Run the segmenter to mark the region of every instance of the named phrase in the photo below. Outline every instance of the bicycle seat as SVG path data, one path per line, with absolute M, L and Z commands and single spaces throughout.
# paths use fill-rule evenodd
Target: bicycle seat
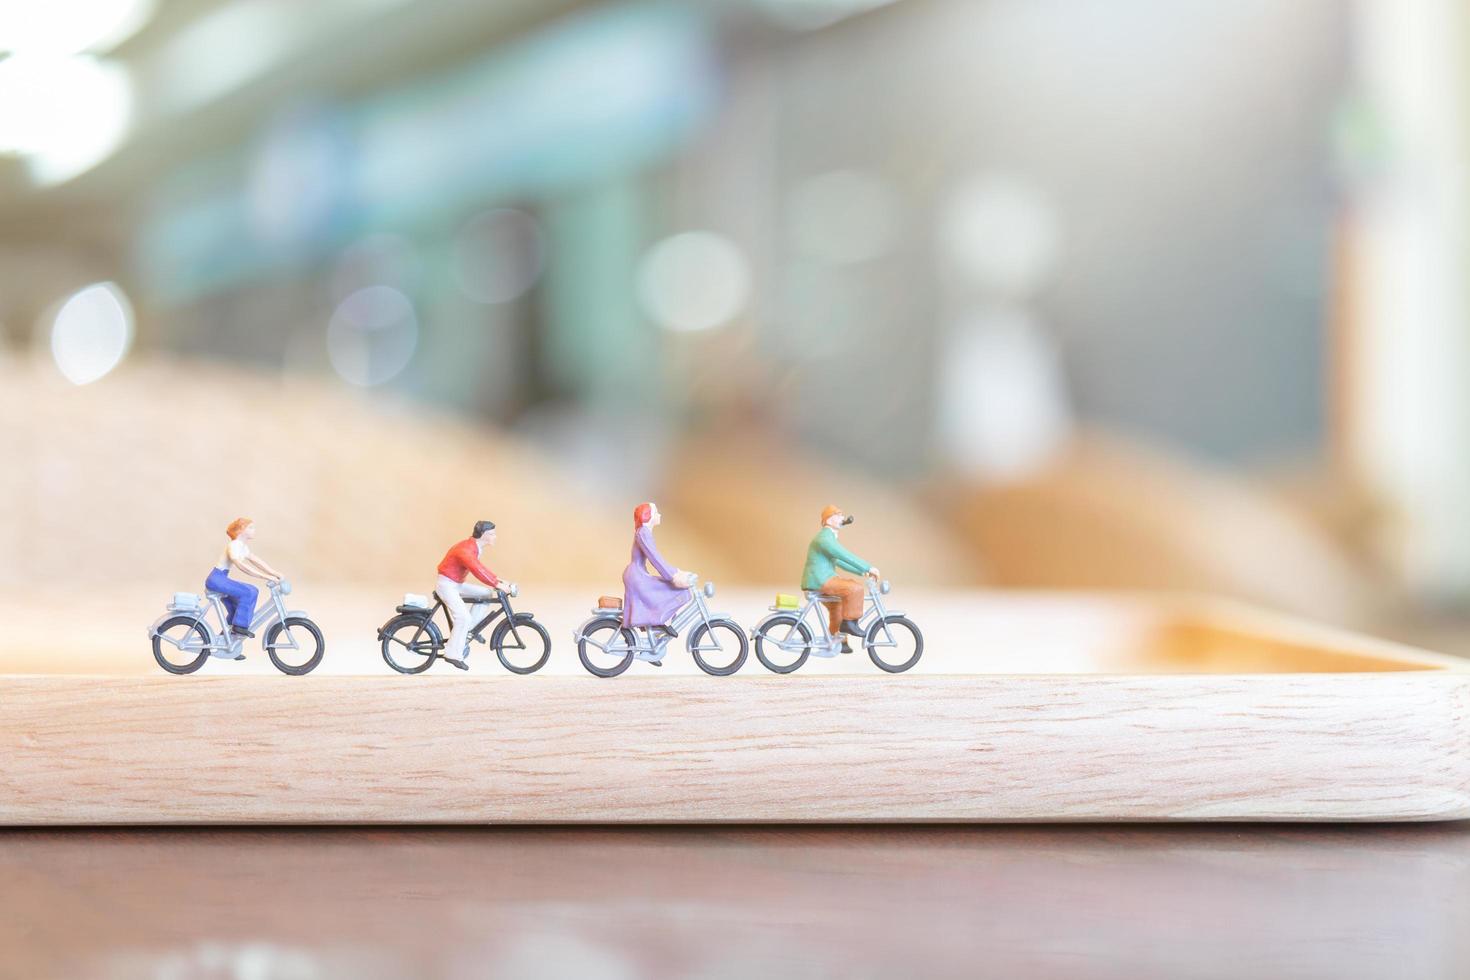
M 209 600 L 223 600 L 229 598 L 226 594 L 209 590 L 206 594 L 206 598 Z
M 808 600 L 815 599 L 822 602 L 831 602 L 842 601 L 843 597 L 829 594 L 824 594 L 814 590 L 804 590 L 804 595 Z

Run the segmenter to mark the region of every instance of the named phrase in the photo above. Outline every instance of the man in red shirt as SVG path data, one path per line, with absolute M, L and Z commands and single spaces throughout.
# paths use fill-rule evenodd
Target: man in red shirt
M 447 552 L 437 568 L 436 594 L 442 599 L 450 614 L 452 630 L 444 658 L 459 669 L 466 670 L 468 633 L 473 623 L 469 607 L 479 605 L 495 598 L 501 580 L 479 560 L 483 550 L 495 541 L 495 525 L 486 519 L 475 523 L 471 537 L 456 544 Z M 471 574 L 486 585 L 465 581 Z

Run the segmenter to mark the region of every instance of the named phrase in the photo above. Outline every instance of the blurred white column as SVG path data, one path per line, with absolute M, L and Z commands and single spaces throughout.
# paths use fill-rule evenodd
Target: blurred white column
M 1348 372 L 1341 380 L 1346 398 L 1346 446 L 1352 462 L 1395 508 L 1398 526 L 1387 545 L 1411 586 L 1425 597 L 1470 593 L 1470 319 L 1470 211 L 1467 207 L 1470 155 L 1467 151 L 1467 33 L 1470 17 L 1463 0 L 1358 0 L 1356 30 L 1358 73 L 1369 112 L 1381 124 L 1381 158 L 1359 188 L 1353 222 L 1354 275 L 1345 288 L 1350 299 Z

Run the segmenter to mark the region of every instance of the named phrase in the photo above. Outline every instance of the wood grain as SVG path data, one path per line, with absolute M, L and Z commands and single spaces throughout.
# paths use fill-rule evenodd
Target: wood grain
M 1425 820 L 1470 817 L 1466 674 L 1213 676 L 1206 687 L 1192 676 L 864 678 L 751 678 L 720 686 L 698 677 L 613 685 L 586 678 L 535 678 L 519 685 L 474 678 L 398 679 L 323 677 L 308 685 L 281 678 L 130 678 L 88 685 L 71 678 L 8 677 L 0 733 L 6 764 L 0 776 L 0 821 L 9 824 L 298 822 L 1021 821 L 1050 820 Z
M 1154 596 L 932 596 L 914 612 L 934 633 L 931 650 L 913 674 L 882 675 L 860 655 L 821 661 L 785 678 L 765 673 L 754 660 L 736 677 L 708 678 L 686 663 L 657 670 L 644 665 L 611 682 L 586 676 L 564 644 L 545 673 L 519 678 L 480 658 L 470 674 L 352 676 L 357 664 L 383 666 L 366 639 L 345 653 L 329 639 L 331 669 L 301 678 L 274 675 L 258 655 L 245 664 L 212 663 L 196 675 L 46 673 L 45 664 L 75 668 L 76 659 L 21 658 L 37 673 L 0 676 L 0 824 L 433 823 L 1229 820 L 1433 820 L 1470 816 L 1470 674 L 1462 662 L 1214 602 Z M 146 667 L 141 631 L 129 631 L 127 663 Z M 98 633 L 98 664 L 114 663 L 111 633 Z M 548 620 L 555 637 L 568 628 L 569 605 Z M 367 606 L 345 603 L 361 623 Z

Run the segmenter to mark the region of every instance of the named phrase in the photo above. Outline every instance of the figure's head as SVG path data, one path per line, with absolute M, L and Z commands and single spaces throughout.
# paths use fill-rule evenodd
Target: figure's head
M 252 520 L 245 518 L 238 518 L 229 524 L 226 530 L 227 535 L 232 541 L 237 539 L 247 541 L 255 537 L 256 527 Z
M 496 535 L 495 524 L 487 520 L 480 520 L 474 524 L 471 537 L 483 547 L 494 543 Z
M 647 526 L 658 526 L 661 522 L 661 514 L 655 504 L 651 502 L 646 502 L 637 506 L 634 511 L 635 529 Z
M 846 514 L 839 508 L 834 505 L 829 505 L 822 511 L 821 520 L 821 526 L 834 529 L 853 523 L 854 518 Z

